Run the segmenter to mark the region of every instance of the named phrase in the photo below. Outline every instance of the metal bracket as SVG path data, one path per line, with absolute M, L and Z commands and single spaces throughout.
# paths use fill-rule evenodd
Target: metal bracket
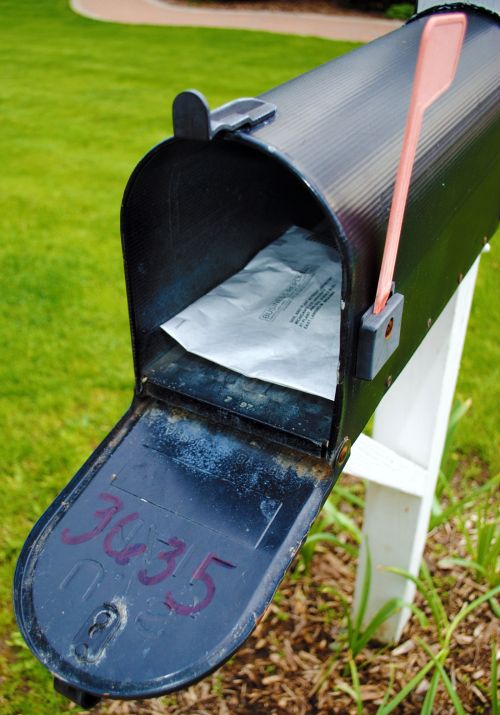
M 79 689 L 63 681 L 57 677 L 54 677 L 54 688 L 57 692 L 70 700 L 85 710 L 89 710 L 98 705 L 101 700 L 99 697 Z
M 210 141 L 220 131 L 234 131 L 245 126 L 254 126 L 274 117 L 277 109 L 275 105 L 256 98 L 241 98 L 228 103 L 210 112 L 208 103 L 204 95 L 196 90 L 187 90 L 178 94 L 173 103 L 173 117 L 174 135 L 178 138 L 206 141 Z
M 356 376 L 361 379 L 372 380 L 399 346 L 404 300 L 404 296 L 395 292 L 387 302 L 383 310 L 379 314 L 374 314 L 373 305 L 363 314 L 359 334 Z

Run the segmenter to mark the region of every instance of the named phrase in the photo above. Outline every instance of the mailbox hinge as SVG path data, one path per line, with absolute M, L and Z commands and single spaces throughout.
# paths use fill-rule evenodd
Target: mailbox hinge
M 54 689 L 59 693 L 84 709 L 89 710 L 98 705 L 101 700 L 101 698 L 90 693 L 88 693 L 80 689 L 65 682 L 54 675 Z
M 187 90 L 178 94 L 173 103 L 173 124 L 175 137 L 179 138 L 204 141 L 210 141 L 219 131 L 235 131 L 243 127 L 252 127 L 274 117 L 277 109 L 275 105 L 257 98 L 241 98 L 230 102 L 210 112 L 208 103 L 204 95 L 196 90 Z

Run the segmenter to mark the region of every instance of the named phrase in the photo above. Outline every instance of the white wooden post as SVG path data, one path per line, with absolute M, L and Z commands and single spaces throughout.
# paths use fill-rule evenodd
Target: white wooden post
M 372 578 L 365 623 L 393 596 L 412 603 L 416 589 L 410 581 L 382 570 L 381 566 L 400 567 L 417 576 L 423 554 L 435 487 L 440 465 L 451 407 L 457 379 L 479 262 L 478 258 L 416 352 L 380 404 L 376 412 L 372 439 L 362 434 L 354 445 L 345 472 L 367 480 L 363 531 L 367 538 L 372 562 Z M 387 620 L 376 636 L 383 642 L 397 642 L 409 617 L 409 609 L 404 609 Z M 364 543 L 361 548 L 357 574 L 354 609 L 358 603 L 366 562 L 366 547 Z

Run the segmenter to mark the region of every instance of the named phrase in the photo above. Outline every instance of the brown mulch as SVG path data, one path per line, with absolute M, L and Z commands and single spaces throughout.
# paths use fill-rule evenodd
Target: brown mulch
M 351 684 L 343 638 L 345 620 L 337 591 L 350 600 L 353 593 L 356 563 L 341 548 L 332 548 L 329 544 L 317 547 L 309 576 L 289 574 L 264 619 L 242 649 L 218 671 L 198 684 L 182 692 L 155 700 L 128 702 L 111 701 L 95 709 L 96 715 L 326 715 L 357 713 L 352 698 L 338 687 Z M 489 713 L 491 643 L 499 636 L 497 621 L 486 603 L 464 620 L 456 631 L 445 667 L 467 712 L 476 715 Z M 406 628 L 397 647 L 370 644 L 357 658 L 363 701 L 363 713 L 374 714 L 388 687 L 393 671 L 393 694 L 399 691 L 429 659 L 417 641 L 420 637 L 436 652 L 440 649 L 432 619 L 424 630 L 413 616 Z M 465 602 L 471 601 L 485 591 L 485 587 L 476 583 L 466 569 L 443 567 L 440 562 L 444 555 L 465 555 L 463 537 L 450 521 L 435 529 L 428 537 L 425 556 L 449 617 L 453 617 Z M 430 681 L 425 678 L 394 712 L 401 714 L 419 713 Z M 455 712 L 441 683 L 436 699 L 434 712 L 444 715 Z M 360 523 L 362 513 L 346 503 L 341 507 Z M 417 596 L 416 603 L 430 616 L 421 597 Z M 460 488 L 460 470 L 455 477 L 455 485 Z M 350 477 L 343 477 L 343 484 L 354 484 Z M 478 483 L 484 480 L 479 463 Z M 341 650 L 335 654 L 337 643 Z
M 370 10 L 361 12 L 348 6 L 340 0 L 336 2 L 332 0 L 207 0 L 167 0 L 167 3 L 201 9 L 213 9 L 265 11 L 307 13 L 370 17 L 385 17 L 383 11 Z

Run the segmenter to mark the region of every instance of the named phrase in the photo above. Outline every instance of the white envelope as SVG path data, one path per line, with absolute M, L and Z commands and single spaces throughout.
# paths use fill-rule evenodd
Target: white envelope
M 293 226 L 286 233 L 263 249 L 239 272 L 222 283 L 160 326 L 188 351 L 250 377 L 296 389 L 333 400 L 337 381 L 341 300 L 341 265 L 336 251 L 315 239 L 311 232 Z

